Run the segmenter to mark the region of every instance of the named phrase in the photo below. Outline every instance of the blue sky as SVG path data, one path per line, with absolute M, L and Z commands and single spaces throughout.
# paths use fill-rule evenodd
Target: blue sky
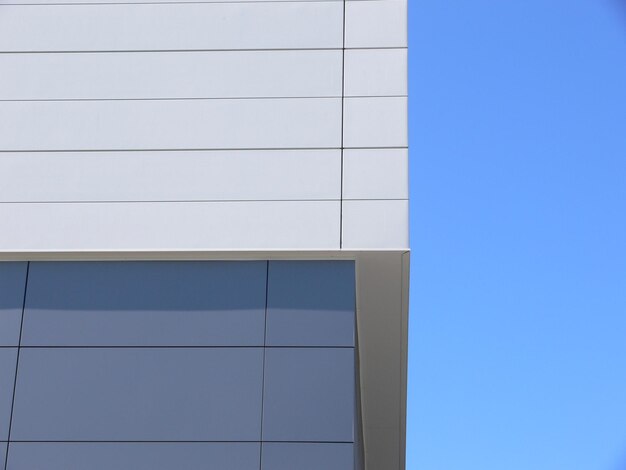
M 407 470 L 561 470 L 626 470 L 626 3 L 618 0 L 409 0 L 410 46 L 411 247 L 412 251 Z

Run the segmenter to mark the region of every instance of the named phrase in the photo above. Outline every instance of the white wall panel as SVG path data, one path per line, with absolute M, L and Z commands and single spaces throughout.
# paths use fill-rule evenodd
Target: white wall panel
M 48 152 L 24 153 L 0 153 L 0 202 L 121 201 L 216 200 L 340 199 L 340 150 L 302 150 L 298 151 L 201 151 L 179 152 L 79 152 L 62 153 Z
M 349 48 L 366 47 L 407 47 L 407 0 L 372 0 L 370 1 L 346 1 L 345 38 L 345 47 Z
M 344 249 L 365 249 L 369 248 L 386 249 L 407 249 L 409 245 L 408 234 L 408 201 L 386 200 L 388 201 L 343 201 L 343 224 L 342 228 Z
M 265 2 L 270 1 L 274 2 L 283 1 L 287 2 L 300 1 L 337 1 L 341 2 L 343 0 L 132 0 L 125 3 L 139 4 L 154 3 L 154 4 L 163 3 L 188 3 L 192 2 L 199 3 L 219 3 L 234 2 L 232 3 L 243 2 L 249 3 L 252 2 Z M 25 5 L 30 4 L 39 4 L 43 5 L 58 4 L 109 4 L 122 3 L 122 0 L 2 0 L 7 4 Z
M 112 53 L 0 54 L 0 100 L 88 99 L 204 98 L 259 97 L 304 97 L 341 96 L 342 52 L 337 50 L 293 51 L 241 51 Z
M 345 249 L 407 247 L 407 147 L 406 0 L 347 1 L 345 24 L 345 80 L 342 84 L 343 1 L 218 2 L 85 0 L 0 2 L 0 52 L 28 52 L 0 55 L 0 217 L 10 229 L 0 233 L 0 250 L 154 250 L 337 249 L 341 229 Z M 341 195 L 341 128 L 344 146 L 343 191 Z M 343 228 L 338 224 L 343 203 Z M 342 114 L 342 86 L 346 95 Z
M 345 149 L 344 152 L 343 193 L 343 199 L 408 199 L 408 149 Z
M 165 149 L 248 148 L 271 148 L 336 147 L 340 146 L 341 98 L 315 99 L 200 100 L 118 101 L 69 101 L 0 102 L 0 150 L 98 150 Z
M 407 97 L 378 97 L 376 98 L 346 98 L 344 106 L 344 147 L 406 147 L 408 143 L 407 112 Z
M 95 4 L 57 5 L 0 5 L 0 51 L 70 51 L 125 50 L 238 49 L 289 48 L 329 48 L 342 46 L 343 3 L 335 1 L 320 2 L 220 3 Z
M 407 94 L 407 49 L 347 49 L 345 53 L 345 96 L 394 96 Z
M 0 203 L 0 219 L 2 223 L 0 234 L 0 251 L 141 251 L 216 250 L 331 249 L 339 249 L 339 201 L 305 202 L 226 202 L 178 203 L 15 203 Z

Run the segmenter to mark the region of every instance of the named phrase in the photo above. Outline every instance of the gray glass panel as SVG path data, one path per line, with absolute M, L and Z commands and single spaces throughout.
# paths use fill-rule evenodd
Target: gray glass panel
M 15 378 L 15 372 L 17 356 L 17 348 L 0 348 L 0 441 L 6 441 L 8 438 L 13 390 Z
M 355 398 L 354 369 L 355 366 L 353 348 L 324 348 L 320 349 L 306 348 L 270 348 L 266 349 L 263 431 L 263 441 L 310 441 L 333 442 L 353 442 Z
M 209 469 L 224 470 L 259 470 L 259 443 L 11 443 L 7 470 L 205 470 Z
M 7 262 L 0 262 L 0 346 L 18 346 L 19 340 L 21 317 L 24 294 L 27 263 Z
M 340 444 L 334 443 L 330 444 L 310 443 L 263 443 L 262 470 L 354 470 L 354 444 Z
M 251 441 L 260 440 L 262 361 L 262 348 L 169 348 L 163 349 L 141 348 L 126 349 L 78 348 L 37 348 L 21 350 L 11 437 L 16 440 L 69 440 L 118 441 L 141 440 L 192 441 Z
M 29 275 L 29 283 L 21 345 L 98 346 L 192 346 L 263 345 L 266 278 L 266 262 L 65 262 L 61 263 L 31 263 Z
M 267 326 L 267 346 L 354 346 L 355 307 L 355 280 L 354 261 L 306 261 L 298 262 L 270 262 L 269 273 Z
M 1 469 L 5 462 L 7 446 L 8 444 L 4 442 L 0 442 L 0 467 Z

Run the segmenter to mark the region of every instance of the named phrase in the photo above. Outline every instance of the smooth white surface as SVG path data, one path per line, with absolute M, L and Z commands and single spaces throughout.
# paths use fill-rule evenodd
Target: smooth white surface
M 251 250 L 284 248 L 289 249 L 339 249 L 339 221 L 340 201 L 300 201 L 295 202 L 214 202 L 186 203 L 4 203 L 0 204 L 0 218 L 3 228 L 0 232 L 0 251 L 81 251 L 154 250 L 158 251 L 181 250 Z
M 340 199 L 340 173 L 341 158 L 339 150 L 312 150 L 288 151 L 105 152 L 35 153 L 0 153 L 0 202 L 118 201 L 249 200 L 277 200 Z
M 293 51 L 236 51 L 117 53 L 0 54 L 0 100 L 71 99 L 206 98 L 253 97 L 308 97 L 341 96 L 342 51 L 337 50 Z
M 345 96 L 395 96 L 407 94 L 407 49 L 347 49 L 345 53 Z
M 343 3 L 338 1 L 325 2 L 221 3 L 134 4 L 40 5 L 0 5 L 0 51 L 96 51 L 125 50 L 239 49 L 294 48 L 342 48 Z
M 345 48 L 366 47 L 407 47 L 407 0 L 372 0 L 370 1 L 346 1 L 345 42 Z
M 151 3 L 183 3 L 187 2 L 206 3 L 240 3 L 259 2 L 274 2 L 283 1 L 287 2 L 302 1 L 321 1 L 319 0 L 134 0 L 130 1 L 126 0 L 126 3 L 140 4 Z M 123 0 L 4 0 L 6 4 L 39 4 L 43 5 L 58 4 L 106 4 L 123 3 Z M 323 0 L 326 1 L 343 1 L 341 0 Z M 368 0 L 355 0 L 358 1 L 370 1 Z
M 408 199 L 408 149 L 345 149 L 344 154 L 343 193 L 343 199 Z
M 407 106 L 407 97 L 378 97 L 376 98 L 345 98 L 344 103 L 344 147 L 408 147 Z
M 340 147 L 341 98 L 314 99 L 203 100 L 121 101 L 94 101 L 0 102 L 0 150 L 99 150 L 245 148 L 273 148 Z
M 342 204 L 342 216 L 343 249 L 366 249 L 375 247 L 379 249 L 408 249 L 409 244 L 408 229 L 408 200 L 382 200 L 348 201 L 344 200 Z

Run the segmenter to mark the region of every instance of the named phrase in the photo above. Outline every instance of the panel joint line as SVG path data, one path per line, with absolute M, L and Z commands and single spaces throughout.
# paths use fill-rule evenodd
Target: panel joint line
M 341 164 L 340 175 L 340 199 L 339 248 L 342 249 L 343 245 L 343 198 L 344 176 L 344 127 L 345 87 L 345 62 L 346 40 L 346 0 L 343 1 L 342 51 L 342 69 L 341 74 L 342 76 L 341 81 L 342 85 L 341 96 L 341 132 L 340 155 Z

